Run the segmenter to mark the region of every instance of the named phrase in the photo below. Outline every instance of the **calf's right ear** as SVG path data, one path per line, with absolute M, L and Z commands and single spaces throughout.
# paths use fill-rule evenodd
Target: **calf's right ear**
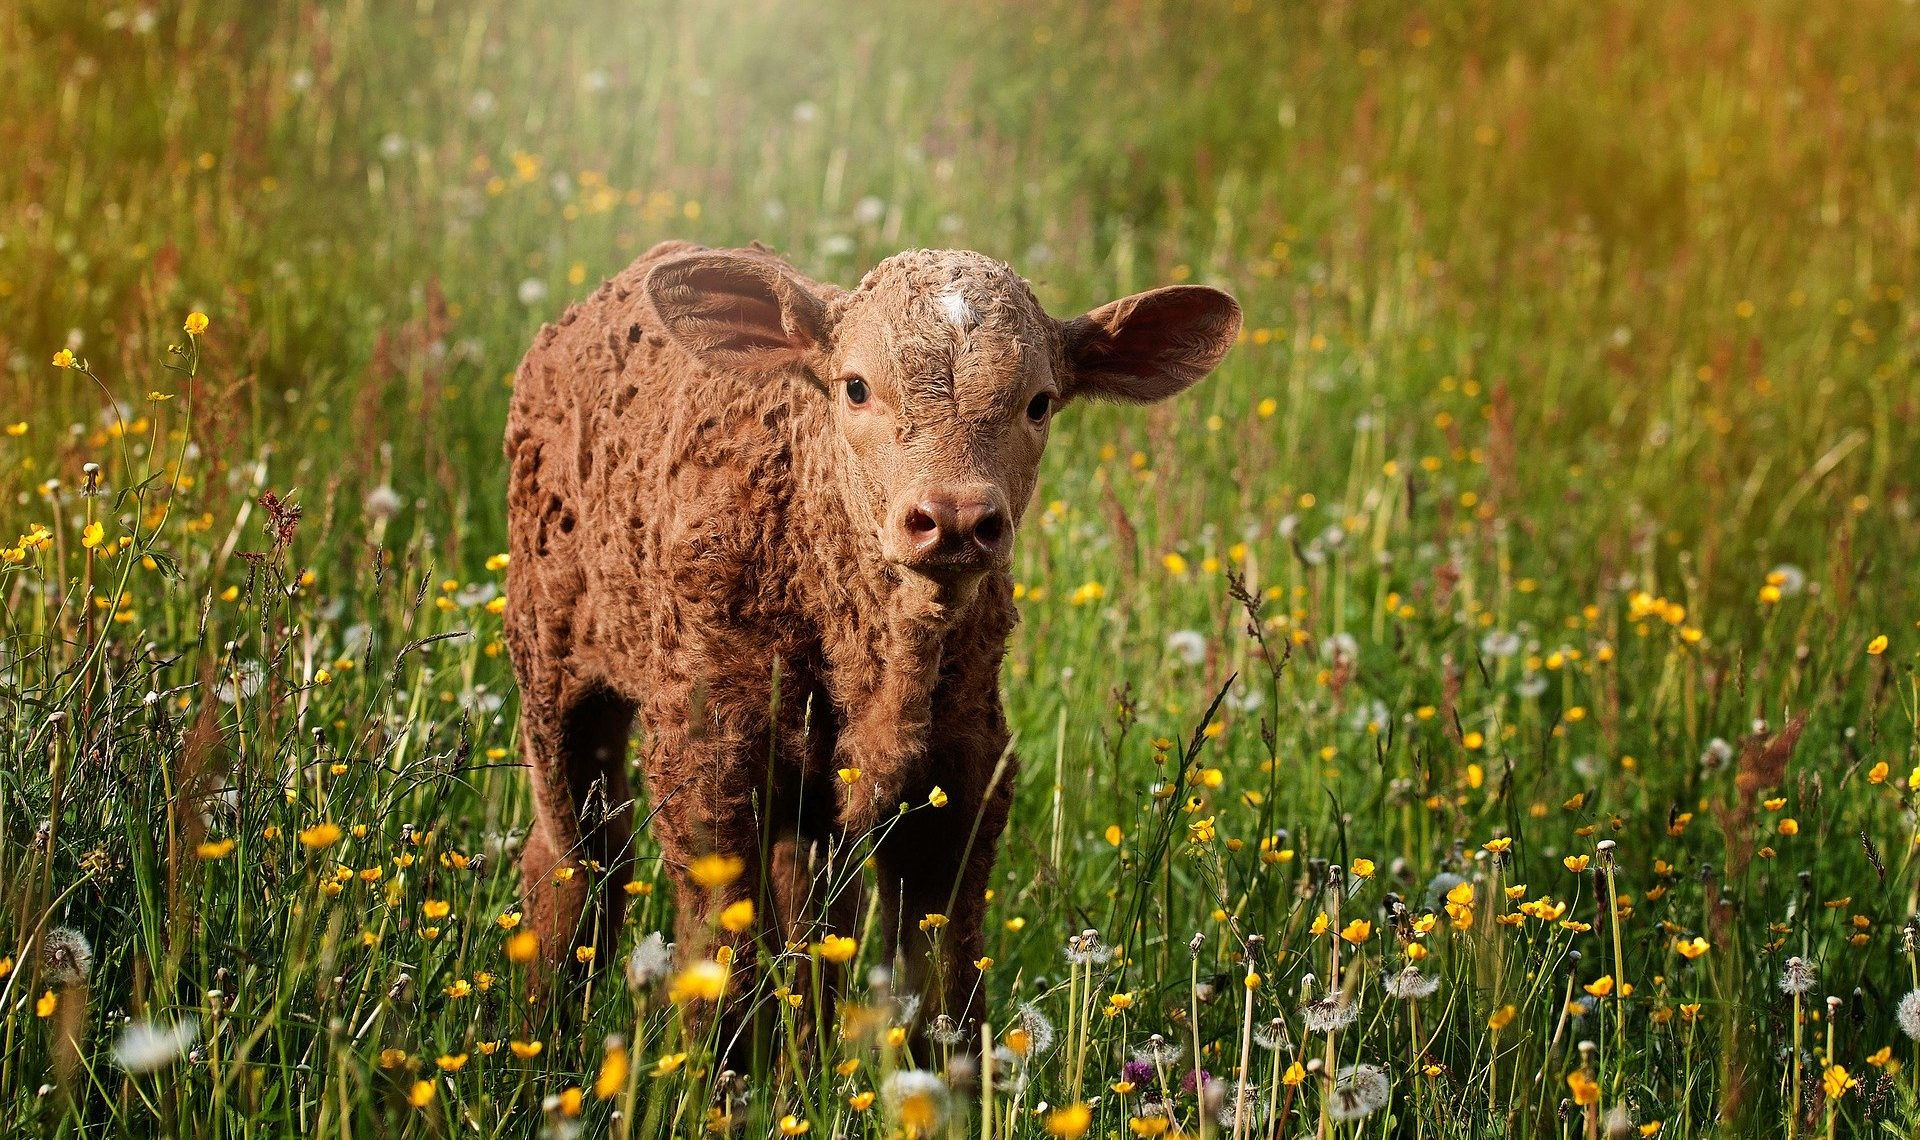
M 704 252 L 664 261 L 651 270 L 643 288 L 669 336 L 689 354 L 712 368 L 767 373 L 805 364 L 825 348 L 829 322 L 824 301 L 789 274 L 764 259 L 725 252 Z

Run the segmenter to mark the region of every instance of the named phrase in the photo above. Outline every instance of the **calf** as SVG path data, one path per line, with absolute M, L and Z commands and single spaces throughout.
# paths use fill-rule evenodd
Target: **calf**
M 712 916 L 739 899 L 755 900 L 768 944 L 808 937 L 801 912 L 839 897 L 817 917 L 840 934 L 853 933 L 847 891 L 827 889 L 827 864 L 872 834 L 887 961 L 904 963 L 899 988 L 963 1026 L 978 1014 L 984 892 L 1014 788 L 998 671 L 1015 620 L 1008 561 L 1056 411 L 1077 400 L 1159 401 L 1195 384 L 1228 352 L 1241 324 L 1236 301 L 1211 287 L 1174 286 L 1125 297 L 1066 322 L 1050 318 L 1012 268 L 973 251 L 912 251 L 883 260 L 851 292 L 809 280 L 764 247 L 718 251 L 672 241 L 654 248 L 541 333 L 518 371 L 508 426 L 510 555 L 505 631 L 522 692 L 522 731 L 536 814 L 522 860 L 528 919 L 553 961 L 592 939 L 611 952 L 630 864 L 631 804 L 625 751 L 637 717 L 653 828 L 675 887 L 682 949 L 726 939 L 744 952 L 753 932 L 716 931 Z M 745 873 L 723 885 L 695 885 L 688 867 L 708 853 L 737 858 Z M 597 926 L 581 923 L 597 893 Z

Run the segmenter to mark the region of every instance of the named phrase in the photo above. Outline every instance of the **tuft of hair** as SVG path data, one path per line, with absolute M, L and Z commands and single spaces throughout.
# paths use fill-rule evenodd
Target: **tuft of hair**
M 962 332 L 970 331 L 978 321 L 977 314 L 964 296 L 956 290 L 941 294 L 937 299 L 938 306 L 948 322 Z

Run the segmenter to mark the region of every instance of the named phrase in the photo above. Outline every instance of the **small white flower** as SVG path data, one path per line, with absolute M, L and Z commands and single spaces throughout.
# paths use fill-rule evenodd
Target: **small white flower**
M 886 215 L 886 202 L 875 196 L 869 195 L 860 199 L 856 204 L 854 210 L 854 220 L 863 225 L 870 225 L 879 221 Z
M 649 934 L 636 945 L 627 963 L 626 973 L 630 986 L 636 990 L 645 988 L 670 972 L 672 964 L 672 950 L 658 931 Z
M 399 494 L 390 486 L 383 484 L 369 491 L 363 499 L 363 511 L 376 520 L 383 521 L 393 518 L 402 508 L 403 502 Z
M 126 1071 L 137 1074 L 150 1073 L 168 1066 L 188 1051 L 198 1039 L 199 1023 L 197 1018 L 190 1016 L 169 1027 L 162 1028 L 148 1021 L 134 1021 L 124 1028 L 114 1047 L 114 1056 L 117 1064 Z
M 530 307 L 540 304 L 548 295 L 548 286 L 544 280 L 534 277 L 528 277 L 519 283 L 516 294 L 522 304 Z
M 1726 766 L 1733 758 L 1734 750 L 1731 744 L 1721 737 L 1714 737 L 1709 742 L 1700 759 L 1701 767 L 1708 772 L 1716 771 Z
M 1767 581 L 1774 581 L 1783 597 L 1799 596 L 1805 589 L 1808 580 L 1803 569 L 1793 564 L 1783 563 L 1773 568 L 1767 576 Z
M 1351 634 L 1342 632 L 1334 634 L 1323 641 L 1320 648 L 1322 655 L 1334 664 L 1357 664 L 1358 642 Z
M 405 152 L 407 148 L 407 141 L 404 136 L 396 132 L 390 132 L 380 139 L 379 150 L 382 157 L 391 160 L 399 159 Z
M 1509 658 L 1518 653 L 1522 646 L 1521 638 L 1513 632 L 1502 630 L 1491 630 L 1481 638 L 1480 647 L 1483 654 L 1495 658 Z

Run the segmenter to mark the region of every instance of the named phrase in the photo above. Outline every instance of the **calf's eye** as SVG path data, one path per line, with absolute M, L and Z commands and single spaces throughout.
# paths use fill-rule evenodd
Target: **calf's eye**
M 1044 421 L 1050 412 L 1054 398 L 1048 393 L 1043 392 L 1036 395 L 1027 406 L 1026 413 L 1029 420 L 1037 424 Z
M 870 394 L 867 383 L 861 377 L 853 376 L 845 380 L 845 392 L 848 403 L 853 406 L 863 406 L 867 401 Z

